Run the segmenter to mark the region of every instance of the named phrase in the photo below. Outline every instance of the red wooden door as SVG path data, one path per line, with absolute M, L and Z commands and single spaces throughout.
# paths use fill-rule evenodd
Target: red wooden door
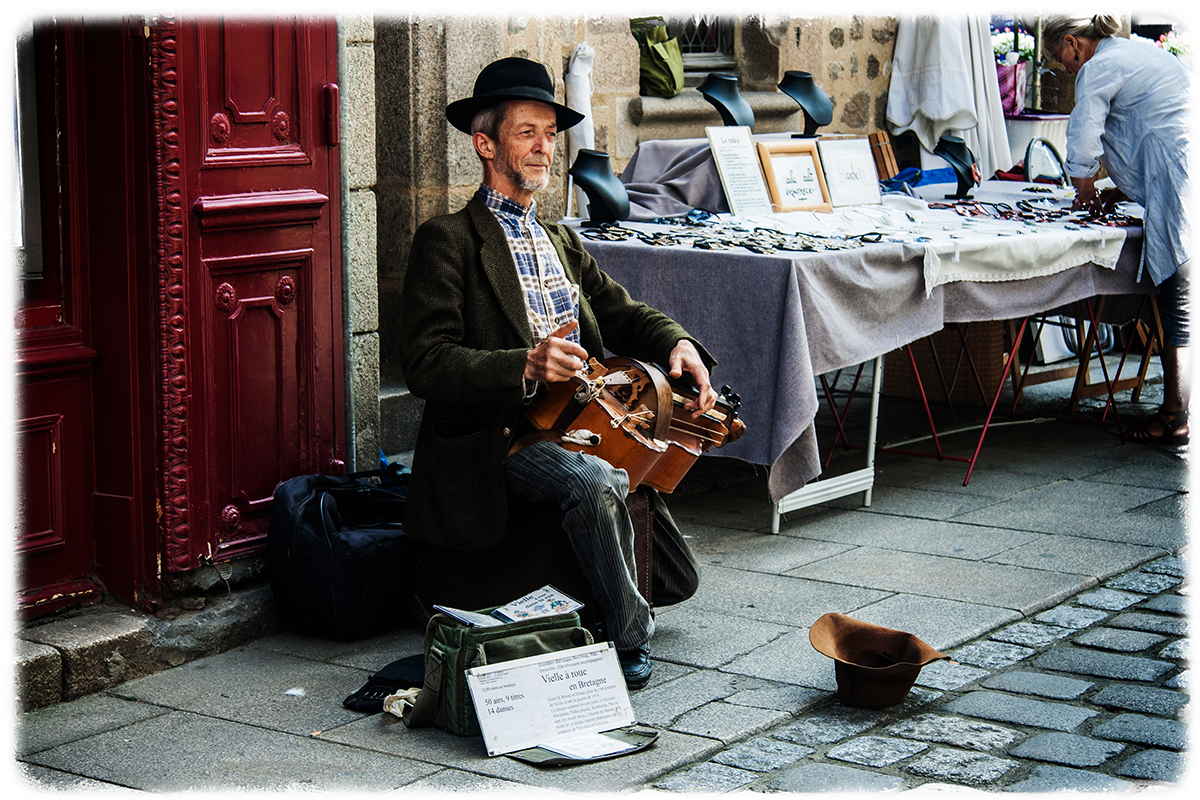
M 298 474 L 338 471 L 344 457 L 343 346 L 338 161 L 336 24 L 330 20 L 214 20 L 158 23 L 152 29 L 157 150 L 160 340 L 161 524 L 166 571 L 181 571 L 261 550 L 276 482 Z

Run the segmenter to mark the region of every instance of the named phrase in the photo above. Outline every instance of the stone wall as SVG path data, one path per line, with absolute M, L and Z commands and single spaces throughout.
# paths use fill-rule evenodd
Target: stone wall
M 545 63 L 553 75 L 560 102 L 572 47 L 586 41 L 595 51 L 592 104 L 596 149 L 609 153 L 615 171 L 621 172 L 641 140 L 702 137 L 706 126 L 720 124 L 719 114 L 693 88 L 670 100 L 638 97 L 638 49 L 625 17 L 406 17 L 376 17 L 375 24 L 377 138 L 378 270 L 381 372 L 384 383 L 403 382 L 395 354 L 398 302 L 410 240 L 421 220 L 462 207 L 474 192 L 482 173 L 468 137 L 451 128 L 443 116 L 447 102 L 470 95 L 475 77 L 484 65 L 503 56 L 521 56 Z M 835 117 L 827 132 L 866 133 L 882 128 L 895 29 L 894 18 L 861 16 L 793 18 L 746 17 L 739 21 L 736 44 L 743 91 L 756 111 L 756 132 L 798 130 L 802 122 L 796 104 L 775 88 L 786 70 L 808 70 L 834 100 Z M 561 143 L 550 187 L 538 197 L 542 214 L 556 218 L 566 211 L 566 145 Z
M 339 66 L 342 101 L 341 137 L 342 191 L 342 250 L 346 305 L 347 444 L 350 468 L 371 468 L 377 463 L 380 425 L 379 402 L 379 327 L 376 194 L 375 107 L 374 97 L 375 73 L 374 21 L 369 15 L 339 19 Z

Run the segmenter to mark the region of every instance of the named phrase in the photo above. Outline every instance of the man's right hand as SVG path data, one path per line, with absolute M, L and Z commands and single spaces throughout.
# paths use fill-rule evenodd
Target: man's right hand
M 524 375 L 526 380 L 547 383 L 567 381 L 586 365 L 588 353 L 582 346 L 565 338 L 578 327 L 578 320 L 573 320 L 552 333 L 527 353 Z

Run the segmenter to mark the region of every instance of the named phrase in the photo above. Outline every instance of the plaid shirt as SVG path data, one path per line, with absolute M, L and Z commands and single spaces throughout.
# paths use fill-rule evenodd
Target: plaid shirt
M 577 318 L 579 313 L 579 287 L 569 281 L 553 245 L 542 226 L 536 219 L 536 201 L 527 208 L 486 185 L 481 185 L 478 194 L 500 223 L 505 233 L 524 293 L 528 319 L 534 344 L 539 343 L 560 327 Z M 579 344 L 577 329 L 566 338 Z

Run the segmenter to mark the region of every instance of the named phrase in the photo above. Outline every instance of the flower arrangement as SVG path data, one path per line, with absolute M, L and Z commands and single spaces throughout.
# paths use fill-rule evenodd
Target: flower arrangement
M 1009 53 L 1014 51 L 1014 36 L 1011 28 L 1006 27 L 1001 31 L 992 31 L 991 38 L 994 53 L 998 61 L 1005 61 Z M 1017 38 L 1018 47 L 1016 51 L 1018 55 L 1017 61 L 1025 62 L 1033 59 L 1035 40 L 1031 34 L 1020 31 Z
M 1183 36 L 1173 31 L 1161 35 L 1157 40 L 1154 40 L 1132 34 L 1130 38 L 1153 44 L 1177 56 L 1182 56 L 1189 55 L 1191 50 L 1190 45 Z

